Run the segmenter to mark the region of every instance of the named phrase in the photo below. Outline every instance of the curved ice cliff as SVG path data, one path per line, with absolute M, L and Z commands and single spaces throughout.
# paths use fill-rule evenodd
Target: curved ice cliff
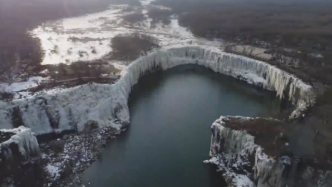
M 218 165 L 219 170 L 222 170 L 227 183 L 232 187 L 246 186 L 247 187 L 281 187 L 290 186 L 315 187 L 327 187 L 332 186 L 332 171 L 323 171 L 315 169 L 309 166 L 305 166 L 306 170 L 302 171 L 297 171 L 297 162 L 294 166 L 294 159 L 287 156 L 282 156 L 278 158 L 273 158 L 264 153 L 264 149 L 255 143 L 255 138 L 244 130 L 235 130 L 227 127 L 226 123 L 231 123 L 230 119 L 244 120 L 251 120 L 251 118 L 229 116 L 227 117 L 221 117 L 214 122 L 211 127 L 212 132 L 210 152 L 211 159 L 203 162 Z M 299 177 L 297 179 L 294 172 L 298 172 L 295 174 Z
M 60 132 L 67 130 L 82 130 L 87 124 L 98 123 L 99 126 L 112 126 L 116 128 L 120 128 L 125 124 L 129 124 L 130 119 L 127 101 L 133 85 L 137 83 L 139 79 L 144 73 L 158 69 L 166 70 L 175 66 L 185 64 L 196 64 L 204 66 L 216 72 L 222 73 L 245 81 L 272 91 L 276 91 L 278 97 L 284 99 L 290 100 L 296 107 L 290 117 L 292 118 L 299 117 L 302 112 L 308 107 L 313 105 L 315 101 L 315 96 L 312 87 L 306 84 L 299 79 L 275 67 L 263 62 L 240 56 L 223 52 L 218 49 L 205 47 L 191 46 L 187 47 L 166 49 L 161 50 L 140 58 L 133 62 L 126 70 L 119 81 L 113 85 L 93 84 L 89 84 L 69 89 L 60 93 L 46 94 L 42 94 L 26 100 L 18 100 L 8 103 L 0 102 L 0 128 L 13 128 L 23 125 L 29 128 L 38 135 L 47 133 Z
M 0 165 L 3 163 L 8 163 L 6 162 L 10 159 L 15 158 L 15 160 L 23 161 L 27 161 L 29 158 L 40 155 L 39 154 L 39 146 L 37 140 L 37 139 L 32 131 L 28 128 L 22 126 L 17 128 L 8 130 L 0 130 Z

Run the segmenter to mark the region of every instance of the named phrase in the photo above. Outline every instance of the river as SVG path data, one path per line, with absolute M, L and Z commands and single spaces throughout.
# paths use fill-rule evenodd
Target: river
M 131 118 L 131 125 L 125 132 L 108 144 L 100 159 L 92 164 L 83 174 L 83 181 L 86 186 L 101 187 L 207 187 L 223 187 L 227 186 L 220 173 L 216 172 L 215 166 L 204 164 L 203 160 L 208 159 L 211 133 L 210 127 L 214 120 L 223 115 L 260 116 L 267 116 L 280 111 L 281 102 L 276 98 L 274 93 L 257 88 L 235 79 L 195 65 L 185 65 L 176 67 L 166 71 L 154 73 L 143 76 L 135 86 L 130 96 L 129 103 Z

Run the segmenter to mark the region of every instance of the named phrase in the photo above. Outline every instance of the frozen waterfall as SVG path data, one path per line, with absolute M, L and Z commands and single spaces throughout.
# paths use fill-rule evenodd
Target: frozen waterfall
M 312 87 L 306 84 L 297 78 L 275 67 L 263 62 L 240 56 L 223 52 L 216 48 L 192 46 L 178 48 L 164 49 L 140 58 L 135 61 L 123 72 L 120 80 L 113 85 L 101 84 L 90 84 L 68 89 L 65 91 L 58 93 L 40 95 L 26 100 L 18 100 L 8 103 L 0 102 L 0 128 L 14 128 L 22 125 L 28 127 L 38 135 L 53 132 L 57 133 L 66 130 L 82 130 L 85 126 L 91 122 L 96 122 L 101 126 L 112 126 L 115 128 L 121 128 L 123 124 L 129 124 L 130 120 L 129 110 L 127 105 L 127 101 L 133 85 L 137 83 L 139 79 L 144 73 L 158 69 L 166 70 L 175 66 L 185 64 L 196 64 L 204 66 L 216 72 L 228 75 L 243 80 L 247 82 L 264 88 L 276 92 L 278 97 L 289 100 L 297 107 L 290 117 L 298 117 L 308 107 L 313 105 L 315 101 L 315 96 Z
M 211 159 L 205 162 L 216 164 L 220 169 L 225 171 L 226 176 L 242 176 L 239 178 L 247 178 L 245 186 L 250 186 L 265 187 L 271 184 L 276 187 L 284 187 L 287 176 L 287 167 L 291 165 L 290 157 L 284 156 L 276 160 L 266 155 L 261 147 L 255 143 L 255 137 L 254 137 L 242 130 L 234 130 L 225 126 L 225 123 L 228 123 L 229 119 L 236 119 L 247 120 L 251 118 L 235 117 L 229 116 L 231 117 L 222 117 L 214 122 L 211 127 L 212 133 L 210 153 Z M 230 185 L 238 186 L 238 177 L 233 177 Z M 245 168 L 253 168 L 253 173 L 249 172 L 244 169 Z M 250 176 L 254 179 L 255 183 L 249 179 Z M 243 171 L 239 175 L 237 171 Z M 254 158 L 253 161 L 249 159 Z M 246 171 L 245 174 L 242 173 Z
M 38 156 L 39 154 L 39 146 L 37 140 L 37 139 L 30 129 L 22 126 L 17 128 L 9 130 L 0 130 L 0 140 L 3 140 L 3 142 L 0 142 L 0 162 L 2 161 L 6 162 L 7 159 L 16 158 L 19 160 L 24 161 L 28 160 L 31 157 Z

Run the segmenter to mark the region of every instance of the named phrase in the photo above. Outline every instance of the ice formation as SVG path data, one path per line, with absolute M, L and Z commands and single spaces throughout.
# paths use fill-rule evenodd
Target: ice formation
M 292 162 L 288 156 L 284 156 L 276 160 L 266 155 L 261 147 L 254 142 L 255 138 L 244 131 L 233 130 L 224 126 L 225 123 L 228 119 L 228 117 L 221 117 L 212 124 L 212 133 L 210 153 L 211 159 L 205 163 L 212 163 L 218 165 L 221 169 L 225 171 L 225 177 L 232 178 L 229 182 L 235 185 L 239 183 L 238 179 L 247 177 L 247 182 L 245 186 L 254 186 L 254 184 L 249 178 L 253 179 L 258 187 L 263 187 L 268 186 L 269 183 L 276 187 L 281 187 L 285 185 L 285 181 L 288 174 L 287 173 Z M 249 167 L 254 169 L 254 175 L 249 171 L 245 170 Z M 241 174 L 236 173 L 240 170 Z M 231 117 L 234 118 L 241 118 L 239 117 Z
M 5 162 L 5 160 L 10 159 L 14 157 L 17 158 L 22 161 L 25 161 L 32 157 L 40 155 L 39 154 L 39 145 L 35 136 L 33 132 L 28 128 L 21 126 L 19 127 L 14 129 L 8 130 L 0 130 L 0 138 L 3 138 L 4 142 L 0 142 L 0 162 L 2 158 Z
M 306 84 L 297 78 L 275 67 L 263 62 L 236 55 L 225 53 L 215 48 L 209 47 L 190 46 L 186 47 L 174 48 L 160 50 L 138 59 L 132 63 L 123 72 L 121 79 L 113 85 L 101 84 L 89 84 L 69 89 L 59 93 L 45 94 L 41 94 L 32 98 L 4 103 L 0 101 L 0 128 L 13 128 L 23 125 L 29 128 L 38 135 L 49 133 L 57 133 L 66 130 L 83 130 L 86 124 L 97 123 L 101 126 L 110 126 L 119 128 L 130 123 L 130 118 L 127 101 L 133 85 L 137 83 L 140 77 L 147 72 L 160 69 L 165 70 L 178 65 L 189 64 L 198 64 L 217 72 L 238 78 L 247 82 L 276 92 L 278 97 L 289 100 L 297 107 L 290 117 L 298 117 L 308 107 L 314 104 L 315 98 L 312 87 Z

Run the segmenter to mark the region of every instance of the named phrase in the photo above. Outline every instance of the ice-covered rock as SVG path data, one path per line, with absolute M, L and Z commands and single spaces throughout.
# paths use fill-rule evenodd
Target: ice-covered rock
M 297 78 L 275 67 L 263 62 L 240 56 L 223 52 L 218 49 L 209 47 L 191 46 L 187 47 L 164 49 L 140 58 L 135 61 L 124 70 L 121 79 L 113 85 L 97 84 L 90 84 L 68 89 L 60 93 L 44 94 L 24 100 L 17 100 L 11 103 L 4 103 L 0 102 L 0 128 L 13 128 L 22 125 L 29 127 L 36 135 L 61 132 L 65 130 L 81 130 L 85 128 L 86 124 L 96 123 L 100 126 L 111 126 L 118 129 L 125 125 L 129 124 L 130 120 L 129 110 L 127 105 L 127 101 L 132 88 L 143 74 L 157 69 L 166 70 L 175 66 L 186 64 L 196 64 L 204 66 L 216 72 L 228 75 L 243 80 L 247 82 L 276 92 L 278 97 L 289 100 L 297 107 L 290 117 L 299 117 L 302 112 L 308 107 L 313 105 L 315 101 L 315 96 L 311 86 L 306 84 Z
M 28 128 L 21 126 L 19 127 L 14 129 L 8 130 L 0 130 L 0 161 L 6 162 L 6 160 L 11 159 L 17 159 L 21 161 L 25 161 L 32 157 L 40 155 L 39 154 L 39 145 L 35 136 L 33 132 Z
M 230 124 L 237 120 L 244 122 L 248 120 L 253 120 L 257 122 L 257 119 L 240 117 L 228 116 L 230 117 L 221 117 L 213 123 L 211 127 L 212 131 L 210 153 L 211 159 L 204 162 L 217 165 L 219 169 L 225 174 L 223 175 L 230 186 L 269 187 L 301 186 L 306 187 L 323 187 L 332 186 L 332 171 L 325 170 L 325 171 L 318 168 L 314 168 L 302 163 L 302 169 L 298 169 L 299 158 L 295 156 L 291 158 L 286 155 L 280 156 L 272 155 L 275 157 L 266 154 L 263 147 L 257 144 L 255 139 L 259 138 L 253 136 L 246 131 L 244 127 L 237 128 L 237 130 Z M 265 119 L 269 121 L 274 119 Z
M 269 184 L 273 184 L 274 187 L 283 187 L 285 186 L 287 181 L 285 180 L 289 179 L 289 181 L 293 180 L 294 179 L 290 179 L 290 172 L 291 162 L 289 157 L 288 156 L 284 156 L 280 158 L 277 160 L 270 158 L 263 152 L 262 148 L 258 148 L 256 151 L 255 159 L 254 172 L 255 172 L 254 179 L 257 183 L 257 187 L 265 187 L 272 186 Z
M 328 171 L 318 170 L 312 167 L 308 166 L 304 169 L 304 170 L 301 175 L 301 185 L 304 187 L 328 187 L 332 186 L 332 171 Z
M 326 172 L 321 172 L 320 179 L 319 177 L 318 184 L 315 186 L 320 187 L 328 187 L 332 186 L 332 171 L 324 171 Z
M 252 186 L 264 187 L 268 186 L 279 187 L 283 187 L 285 183 L 291 163 L 289 156 L 284 156 L 278 159 L 277 160 L 265 154 L 262 147 L 256 144 L 255 143 L 255 138 L 246 132 L 239 130 L 234 130 L 225 126 L 225 124 L 229 118 L 227 117 L 221 117 L 212 124 L 212 136 L 211 140 L 210 157 L 219 159 L 216 163 L 220 168 L 220 169 L 225 171 L 226 178 L 230 176 L 234 180 L 227 180 L 233 185 L 238 183 L 236 176 L 245 174 L 246 177 L 252 179 L 245 185 Z M 231 117 L 234 118 L 242 118 L 240 117 Z M 244 118 L 244 120 L 248 120 L 248 118 Z

